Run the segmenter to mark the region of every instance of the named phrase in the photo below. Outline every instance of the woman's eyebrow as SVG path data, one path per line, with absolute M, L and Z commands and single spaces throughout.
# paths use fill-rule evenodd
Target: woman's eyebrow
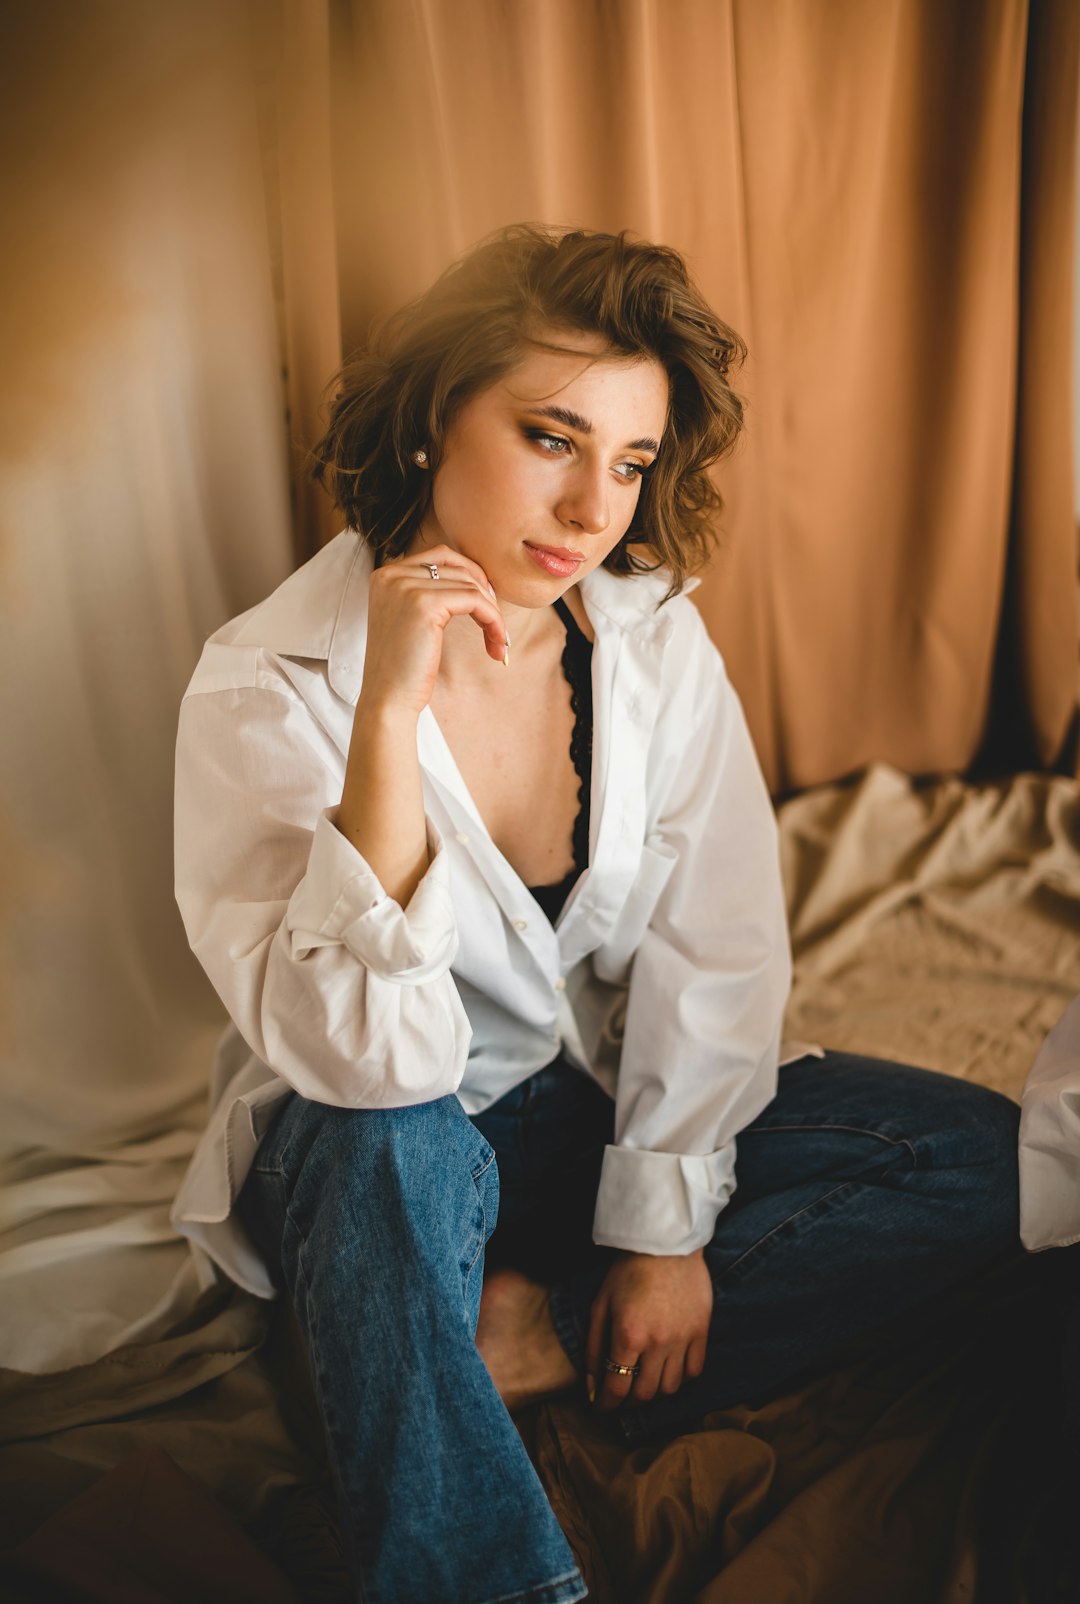
M 560 423 L 584 435 L 590 435 L 594 432 L 592 423 L 580 413 L 558 406 L 530 408 L 538 415 Z M 659 452 L 659 442 L 649 436 L 628 442 L 627 449 L 637 449 L 654 453 Z

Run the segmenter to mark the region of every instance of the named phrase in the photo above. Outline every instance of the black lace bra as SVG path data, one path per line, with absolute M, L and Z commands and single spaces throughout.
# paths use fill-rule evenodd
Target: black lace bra
M 566 641 L 562 657 L 562 667 L 570 689 L 574 723 L 570 747 L 570 756 L 579 779 L 578 810 L 574 825 L 572 843 L 574 866 L 563 880 L 553 884 L 529 887 L 530 893 L 539 904 L 550 922 L 554 924 L 579 876 L 588 865 L 593 721 L 591 664 L 592 644 L 583 633 L 566 604 L 558 598 L 554 606 L 566 629 Z

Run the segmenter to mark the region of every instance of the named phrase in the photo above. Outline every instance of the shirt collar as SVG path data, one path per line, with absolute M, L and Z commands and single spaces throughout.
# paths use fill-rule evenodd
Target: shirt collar
M 662 615 L 661 605 L 671 583 L 670 570 L 663 569 L 630 577 L 617 575 L 604 568 L 597 568 L 590 573 L 580 582 L 580 592 L 587 613 L 593 623 L 598 612 L 623 629 L 634 631 L 653 627 Z M 682 594 L 688 594 L 702 582 L 693 576 L 684 582 Z
M 233 644 L 257 645 L 282 656 L 327 660 L 328 678 L 336 694 L 353 703 L 359 694 L 366 643 L 368 583 L 373 569 L 372 552 L 358 534 L 347 529 L 328 543 L 316 556 L 287 578 L 269 598 L 243 616 L 231 638 Z M 626 631 L 652 630 L 671 579 L 666 569 L 629 578 L 599 568 L 585 576 L 581 584 L 581 596 L 590 621 L 597 625 L 601 618 Z M 684 594 L 697 587 L 700 581 L 692 577 L 683 587 Z

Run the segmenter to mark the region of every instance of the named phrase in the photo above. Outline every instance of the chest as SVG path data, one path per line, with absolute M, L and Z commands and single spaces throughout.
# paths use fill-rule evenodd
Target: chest
M 527 886 L 560 881 L 573 867 L 573 829 L 578 810 L 579 777 L 570 753 L 575 720 L 570 687 L 563 671 L 560 650 L 541 661 L 513 663 L 505 678 L 480 697 L 456 698 L 440 685 L 430 705 L 475 807 L 497 848 Z

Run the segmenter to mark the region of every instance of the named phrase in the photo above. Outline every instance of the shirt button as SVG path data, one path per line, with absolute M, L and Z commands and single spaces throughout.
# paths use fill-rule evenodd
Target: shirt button
M 468 834 L 464 832 L 457 832 L 455 838 L 457 842 L 463 845 L 468 845 L 470 838 Z
M 517 918 L 512 921 L 514 930 L 523 931 L 527 928 L 527 921 L 521 918 Z
M 560 976 L 554 981 L 554 989 L 558 992 L 563 992 L 566 987 L 566 981 L 564 977 Z

